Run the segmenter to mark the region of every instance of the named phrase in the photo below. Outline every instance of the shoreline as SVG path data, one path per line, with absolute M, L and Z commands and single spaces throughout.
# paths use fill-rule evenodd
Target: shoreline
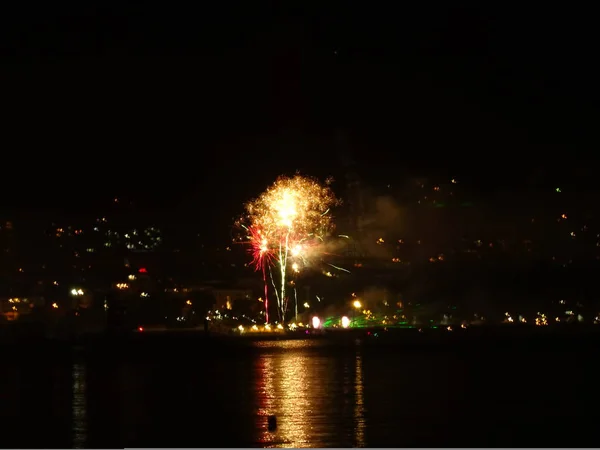
M 405 349 L 438 348 L 478 348 L 483 346 L 504 347 L 571 347 L 575 349 L 592 345 L 600 345 L 600 326 L 574 326 L 558 327 L 521 327 L 517 326 L 497 327 L 485 326 L 449 331 L 445 329 L 387 329 L 381 328 L 359 329 L 308 330 L 289 332 L 230 334 L 206 333 L 202 330 L 169 330 L 120 333 L 106 333 L 78 336 L 52 337 L 23 335 L 0 339 L 0 351 L 12 353 L 11 349 L 18 352 L 27 348 L 33 350 L 58 349 L 67 349 L 86 352 L 90 350 L 113 349 L 119 353 L 130 349 L 159 348 L 171 348 L 175 351 L 193 348 L 218 350 L 224 348 L 260 348 L 254 343 L 261 342 L 316 341 L 326 346 L 353 347 L 357 346 Z

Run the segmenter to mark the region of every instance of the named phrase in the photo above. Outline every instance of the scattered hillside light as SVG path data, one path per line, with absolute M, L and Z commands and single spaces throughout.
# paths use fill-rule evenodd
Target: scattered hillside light
M 84 293 L 82 289 L 72 289 L 71 291 L 71 295 L 76 296 L 80 296 L 84 295 Z
M 245 332 L 244 331 L 244 329 L 243 325 L 239 325 L 238 328 L 238 329 L 240 332 L 241 333 Z
M 319 318 L 315 316 L 315 317 L 312 318 L 312 324 L 313 328 L 317 329 L 320 328 L 321 322 Z
M 539 312 L 538 312 L 537 316 L 535 319 L 535 325 L 538 326 L 543 326 L 548 325 L 548 323 L 546 315 Z
M 310 307 L 309 303 L 305 302 L 303 306 L 308 309 Z
M 128 277 L 129 280 L 132 281 L 136 279 L 136 275 L 132 274 L 131 273 Z
M 52 303 L 52 308 L 56 309 L 58 308 L 58 304 L 56 303 Z
M 186 300 L 186 305 L 192 305 L 192 304 L 191 300 Z
M 343 328 L 348 328 L 350 324 L 350 320 L 347 316 L 343 316 L 341 319 L 341 324 Z
M 363 308 L 362 307 L 362 305 L 360 301 L 359 300 L 355 300 L 353 303 L 354 308 L 359 309 Z
M 147 292 L 142 292 L 140 295 L 140 297 L 146 298 L 144 297 L 149 297 L 149 294 Z

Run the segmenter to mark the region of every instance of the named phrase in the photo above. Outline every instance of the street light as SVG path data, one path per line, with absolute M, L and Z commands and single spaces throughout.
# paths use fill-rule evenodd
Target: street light
M 348 328 L 350 324 L 350 320 L 347 316 L 343 316 L 341 319 L 341 324 L 343 328 Z
M 353 306 L 355 310 L 353 312 L 353 321 L 357 320 L 356 319 L 356 313 L 358 310 L 359 312 L 362 307 L 362 306 L 361 302 L 357 299 L 353 301 Z
M 319 318 L 315 316 L 315 317 L 312 318 L 312 325 L 314 329 L 316 329 L 320 328 L 321 322 Z

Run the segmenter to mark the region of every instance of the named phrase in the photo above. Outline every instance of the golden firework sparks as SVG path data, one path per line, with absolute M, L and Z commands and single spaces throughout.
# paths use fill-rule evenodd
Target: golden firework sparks
M 300 271 L 301 264 L 306 262 L 314 242 L 322 242 L 322 237 L 332 231 L 333 223 L 329 211 L 338 201 L 329 186 L 330 182 L 323 184 L 312 178 L 297 175 L 293 177 L 281 177 L 259 197 L 246 205 L 246 216 L 243 221 L 248 224 L 250 229 L 255 230 L 251 237 L 255 267 L 264 267 L 264 256 L 275 255 L 273 259 L 279 270 L 280 282 L 279 287 L 276 291 L 281 319 L 284 321 L 287 303 L 286 290 L 286 277 L 288 270 L 288 259 L 292 259 L 292 270 L 296 273 Z

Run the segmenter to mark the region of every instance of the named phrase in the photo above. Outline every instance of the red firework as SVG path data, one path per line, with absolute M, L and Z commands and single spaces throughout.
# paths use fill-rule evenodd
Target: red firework
M 249 251 L 252 256 L 252 261 L 251 263 L 254 267 L 256 271 L 262 270 L 264 287 L 264 292 L 265 298 L 264 302 L 265 306 L 265 315 L 266 323 L 269 323 L 268 298 L 268 288 L 266 274 L 267 265 L 271 263 L 274 256 L 273 252 L 268 248 L 268 239 L 261 231 L 261 230 L 254 227 L 248 228 L 250 243 L 251 246 Z
M 274 254 L 268 246 L 268 240 L 260 230 L 253 227 L 249 227 L 248 230 L 250 234 L 250 244 L 251 246 L 249 251 L 252 256 L 252 261 L 251 263 L 257 271 L 264 269 L 266 265 L 268 265 L 274 257 Z

